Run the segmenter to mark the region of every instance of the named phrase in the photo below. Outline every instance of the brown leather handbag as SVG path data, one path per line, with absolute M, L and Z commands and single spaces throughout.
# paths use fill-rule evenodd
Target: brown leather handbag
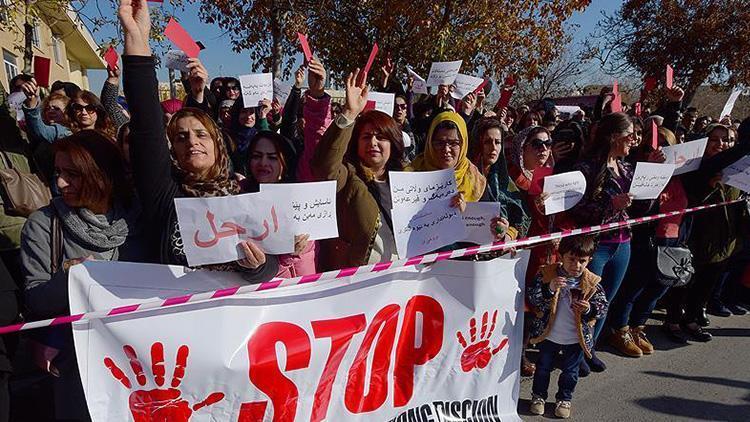
M 9 156 L 5 151 L 1 151 L 3 160 L 6 168 L 0 170 L 0 184 L 3 189 L 3 200 L 6 213 L 13 215 L 28 215 L 29 213 L 49 204 L 51 197 L 50 189 L 48 187 L 39 176 L 33 173 L 27 173 L 15 168 Z

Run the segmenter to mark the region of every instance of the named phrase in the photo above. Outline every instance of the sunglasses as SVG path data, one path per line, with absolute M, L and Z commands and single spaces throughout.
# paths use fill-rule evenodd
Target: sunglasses
M 238 91 L 240 90 L 240 87 L 236 85 L 231 85 L 226 87 L 227 90 Z
M 72 110 L 76 113 L 81 113 L 84 109 L 88 114 L 92 114 L 97 111 L 97 107 L 94 105 L 90 104 L 84 105 L 76 103 L 75 103 L 71 105 Z
M 406 104 L 397 104 L 395 105 L 396 109 L 401 110 L 406 110 L 407 106 Z
M 530 142 L 533 148 L 541 150 L 544 146 L 544 148 L 549 149 L 552 147 L 552 142 L 553 141 L 549 140 L 544 141 L 540 139 L 535 139 Z

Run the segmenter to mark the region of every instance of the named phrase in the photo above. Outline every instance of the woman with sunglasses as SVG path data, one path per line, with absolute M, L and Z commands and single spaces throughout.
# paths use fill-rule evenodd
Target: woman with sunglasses
M 111 119 L 107 113 L 98 97 L 90 91 L 82 90 L 77 93 L 71 100 L 66 110 L 66 114 L 69 121 L 71 130 L 75 133 L 79 131 L 87 129 L 96 130 L 114 141 L 116 137 L 116 129 Z

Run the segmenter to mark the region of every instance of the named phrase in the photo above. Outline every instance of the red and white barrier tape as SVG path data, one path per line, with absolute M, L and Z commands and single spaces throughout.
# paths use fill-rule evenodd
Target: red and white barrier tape
M 492 244 L 436 253 L 394 261 L 343 269 L 288 279 L 276 279 L 258 284 L 233 287 L 196 294 L 190 294 L 137 304 L 128 305 L 106 310 L 65 316 L 44 320 L 28 322 L 0 327 L 0 334 L 3 334 L 82 321 L 102 319 L 108 317 L 190 303 L 209 301 L 253 292 L 334 279 L 349 277 L 353 275 L 384 271 L 389 269 L 431 263 L 453 258 L 464 257 L 511 248 L 521 248 L 556 239 L 583 234 L 591 234 L 644 223 L 660 219 L 733 204 L 745 201 L 740 199 L 716 204 L 706 205 L 612 223 L 569 230 L 525 238 L 507 242 L 496 242 Z

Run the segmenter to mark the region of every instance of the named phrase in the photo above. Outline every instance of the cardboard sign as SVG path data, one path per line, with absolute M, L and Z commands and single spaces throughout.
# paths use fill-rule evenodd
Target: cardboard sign
M 117 52 L 111 45 L 106 52 L 104 56 L 105 61 L 109 69 L 112 70 L 118 67 L 118 62 L 119 56 Z
M 272 100 L 274 95 L 273 80 L 272 72 L 259 74 L 243 75 L 239 76 L 244 105 L 246 107 L 257 107 L 260 101 L 265 99 Z
M 51 63 L 50 59 L 40 56 L 34 56 L 34 77 L 38 86 L 48 88 L 50 80 L 50 69 Z
M 445 62 L 432 62 L 427 81 L 427 87 L 436 87 L 440 85 L 449 85 L 453 84 L 459 72 L 462 62 L 460 59 L 459 61 Z
M 305 62 L 309 63 L 312 59 L 313 58 L 313 54 L 311 49 L 307 38 L 306 35 L 298 32 L 297 35 L 298 35 L 298 39 L 302 48 L 305 60 Z
M 666 88 L 668 89 L 672 89 L 673 87 L 673 69 L 670 65 L 666 65 Z
M 165 36 L 171 40 L 180 50 L 184 51 L 187 56 L 191 58 L 197 58 L 200 52 L 200 48 L 186 30 L 173 18 L 171 18 L 166 27 L 164 32 Z

